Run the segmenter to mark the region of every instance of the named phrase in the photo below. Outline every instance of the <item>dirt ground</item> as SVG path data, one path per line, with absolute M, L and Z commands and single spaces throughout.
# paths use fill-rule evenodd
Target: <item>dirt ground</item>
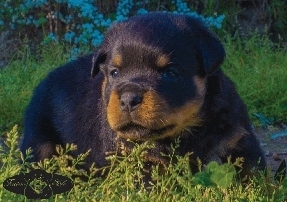
M 260 129 L 256 129 L 255 131 L 256 135 L 260 141 L 261 147 L 264 150 L 268 167 L 271 168 L 272 173 L 274 174 L 282 160 L 285 159 L 287 160 L 287 126 L 283 124 L 283 126 L 278 128 Z M 278 137 L 274 139 L 269 138 L 273 134 L 279 133 L 280 132 L 284 132 L 282 133 L 286 135 L 282 137 Z

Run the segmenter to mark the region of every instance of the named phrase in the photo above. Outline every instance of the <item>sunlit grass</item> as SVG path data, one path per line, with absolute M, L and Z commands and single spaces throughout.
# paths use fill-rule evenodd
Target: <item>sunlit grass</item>
M 225 45 L 227 53 L 227 57 L 223 65 L 226 74 L 230 76 L 235 83 L 240 94 L 248 108 L 250 115 L 254 113 L 261 113 L 268 118 L 274 118 L 275 121 L 283 122 L 287 122 L 287 73 L 286 69 L 287 65 L 287 58 L 286 49 L 277 48 L 272 42 L 265 37 L 254 37 L 249 39 L 232 41 L 230 37 L 227 37 Z M 252 120 L 255 121 L 255 116 L 252 116 Z
M 267 177 L 261 174 L 258 178 L 252 177 L 248 183 L 242 184 L 235 178 L 236 174 L 232 161 L 227 164 L 219 165 L 215 162 L 211 162 L 202 172 L 194 174 L 190 171 L 189 166 L 188 155 L 183 157 L 172 156 L 177 159 L 177 163 L 166 166 L 163 175 L 158 166 L 153 167 L 150 173 L 153 182 L 147 183 L 144 177 L 143 164 L 139 155 L 147 149 L 154 145 L 150 144 L 134 145 L 136 146 L 132 153 L 124 157 L 119 157 L 114 155 L 109 158 L 113 166 L 109 167 L 110 170 L 106 178 L 94 177 L 95 173 L 101 173 L 102 170 L 91 167 L 89 172 L 84 171 L 76 168 L 76 166 L 83 163 L 87 153 L 74 158 L 69 155 L 69 151 L 75 150 L 75 146 L 69 145 L 62 149 L 57 149 L 60 156 L 54 157 L 41 163 L 23 164 L 19 164 L 18 159 L 24 160 L 18 148 L 17 141 L 19 137 L 16 126 L 7 135 L 6 142 L 7 148 L 0 147 L 0 166 L 1 170 L 0 175 L 0 201 L 25 201 L 25 197 L 8 191 L 3 188 L 2 184 L 4 180 L 21 172 L 29 172 L 32 168 L 43 169 L 50 173 L 54 173 L 71 178 L 74 182 L 74 186 L 70 192 L 56 195 L 51 197 L 48 201 L 144 201 L 249 201 L 282 201 L 287 200 L 287 179 L 279 184 L 273 181 L 268 173 Z M 227 173 L 232 174 L 226 178 Z
M 43 51 L 41 58 L 37 58 L 31 55 L 22 60 L 11 61 L 7 67 L 0 69 L 0 137 L 3 133 L 12 128 L 13 125 L 18 124 L 22 127 L 22 118 L 24 110 L 26 106 L 31 98 L 33 90 L 38 84 L 51 70 L 60 65 L 65 63 L 68 60 L 64 53 L 62 48 L 58 45 L 56 46 L 51 46 L 51 49 Z
M 7 141 L 8 149 L 0 143 L 0 201 L 24 201 L 25 197 L 6 191 L 2 186 L 3 181 L 12 175 L 19 174 L 20 170 L 28 171 L 31 167 L 44 169 L 48 172 L 53 172 L 70 177 L 75 176 L 86 176 L 86 180 L 82 181 L 79 177 L 73 178 L 75 185 L 71 192 L 52 197 L 49 201 L 241 201 L 287 201 L 287 184 L 286 180 L 279 184 L 273 181 L 272 176 L 253 178 L 246 186 L 233 179 L 230 181 L 230 185 L 224 187 L 212 181 L 211 174 L 204 170 L 202 174 L 193 175 L 189 169 L 187 157 L 178 157 L 178 164 L 168 166 L 164 176 L 159 174 L 158 167 L 154 167 L 152 174 L 154 180 L 152 184 L 145 185 L 141 170 L 142 163 L 136 151 L 125 158 L 110 156 L 111 160 L 116 166 L 111 169 L 109 175 L 105 178 L 95 178 L 93 175 L 98 169 L 91 169 L 91 173 L 76 169 L 76 163 L 84 163 L 84 155 L 77 158 L 72 165 L 67 166 L 67 160 L 72 158 L 64 151 L 76 149 L 71 146 L 59 151 L 62 155 L 51 159 L 41 164 L 19 164 L 20 154 L 16 139 L 20 138 L 23 127 L 22 122 L 23 112 L 31 97 L 33 90 L 37 85 L 51 70 L 67 61 L 69 57 L 63 53 L 61 46 L 57 45 L 42 51 L 40 58 L 28 56 L 21 60 L 12 61 L 8 66 L 0 70 L 0 135 Z M 228 37 L 224 40 L 227 56 L 223 66 L 225 73 L 230 76 L 236 84 L 240 94 L 247 105 L 250 114 L 255 113 L 261 113 L 268 117 L 272 117 L 278 122 L 287 122 L 287 63 L 286 50 L 276 49 L 269 40 L 256 37 L 242 41 Z M 16 123 L 20 126 L 7 134 Z M 138 145 L 138 151 L 143 150 L 146 145 Z M 256 117 L 252 116 L 252 120 L 256 122 Z M 222 170 L 223 166 L 215 169 Z

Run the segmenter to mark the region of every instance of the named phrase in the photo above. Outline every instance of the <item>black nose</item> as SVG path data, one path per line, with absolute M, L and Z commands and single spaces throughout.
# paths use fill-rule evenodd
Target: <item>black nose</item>
M 139 95 L 135 93 L 129 92 L 125 92 L 121 95 L 120 100 L 121 108 L 123 111 L 127 111 L 131 112 L 135 110 L 135 109 L 139 107 L 142 101 L 142 96 Z

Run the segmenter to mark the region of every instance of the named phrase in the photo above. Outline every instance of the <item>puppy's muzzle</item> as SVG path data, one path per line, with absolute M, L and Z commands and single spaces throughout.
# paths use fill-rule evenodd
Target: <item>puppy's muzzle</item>
M 131 113 L 133 111 L 137 109 L 141 104 L 143 99 L 143 95 L 139 93 L 133 92 L 125 92 L 120 95 L 120 107 L 122 111 Z
M 118 92 L 120 108 L 123 114 L 124 113 L 130 113 L 136 110 L 140 106 L 143 101 L 143 96 L 144 92 L 143 88 L 139 85 L 135 83 L 129 83 L 127 84 L 123 84 L 119 86 L 117 92 Z
M 163 99 L 157 91 L 145 88 L 142 84 L 134 83 L 124 83 L 118 85 L 110 94 L 107 110 L 107 120 L 112 130 L 116 131 L 118 136 L 125 139 L 142 140 L 162 139 L 166 137 L 173 136 L 180 134 L 185 128 L 198 125 L 201 120 L 199 116 L 200 108 L 202 104 L 202 100 L 194 99 L 180 107 L 176 108 L 169 106 L 165 99 Z

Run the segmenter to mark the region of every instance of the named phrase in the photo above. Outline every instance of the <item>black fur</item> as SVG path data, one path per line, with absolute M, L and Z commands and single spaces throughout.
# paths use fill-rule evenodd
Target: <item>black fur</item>
M 77 154 L 92 150 L 87 160 L 87 167 L 94 161 L 98 168 L 109 164 L 105 159 L 105 152 L 115 151 L 119 140 L 129 146 L 124 137 L 117 137 L 116 131 L 124 130 L 134 132 L 141 137 L 141 131 L 151 131 L 160 133 L 155 125 L 149 126 L 148 129 L 130 124 L 124 125 L 112 130 L 107 120 L 107 109 L 112 91 L 119 94 L 122 110 L 131 110 L 122 114 L 131 113 L 139 107 L 144 97 L 144 93 L 150 90 L 163 99 L 164 105 L 169 111 L 160 113 L 166 113 L 171 116 L 174 111 L 198 98 L 201 90 L 205 91 L 198 115 L 202 121 L 197 125 L 191 125 L 185 130 L 165 138 L 148 134 L 155 142 L 156 148 L 149 153 L 154 156 L 160 156 L 161 152 L 168 154 L 171 150 L 170 145 L 176 136 L 181 138 L 180 146 L 176 152 L 180 155 L 184 155 L 188 152 L 195 152 L 191 157 L 191 166 L 195 172 L 194 158 L 198 157 L 205 163 L 214 155 L 219 156 L 224 162 L 230 154 L 233 159 L 240 156 L 245 158 L 243 173 L 247 174 L 253 166 L 263 170 L 266 166 L 264 156 L 252 131 L 245 106 L 237 93 L 233 83 L 225 76 L 219 67 L 224 60 L 225 52 L 221 43 L 200 21 L 187 16 L 162 13 L 153 13 L 142 16 L 131 18 L 124 22 L 114 25 L 107 33 L 104 41 L 95 54 L 80 58 L 54 70 L 47 77 L 37 88 L 25 114 L 25 134 L 21 148 L 23 154 L 28 147 L 33 148 L 34 160 L 38 161 L 53 154 L 55 145 L 60 144 L 73 143 L 78 146 Z M 159 68 L 155 65 L 155 61 L 160 54 L 169 55 L 171 62 L 164 67 Z M 121 67 L 116 67 L 111 63 L 116 54 L 121 54 Z M 204 86 L 200 87 L 193 81 L 196 76 L 204 82 Z M 141 142 L 145 140 L 135 138 L 134 141 Z M 133 100 L 129 100 L 129 96 L 133 96 Z M 129 106 L 125 100 L 131 101 Z M 102 85 L 105 77 L 107 82 Z M 118 70 L 118 74 L 113 72 Z M 260 158 L 260 163 L 256 164 Z

